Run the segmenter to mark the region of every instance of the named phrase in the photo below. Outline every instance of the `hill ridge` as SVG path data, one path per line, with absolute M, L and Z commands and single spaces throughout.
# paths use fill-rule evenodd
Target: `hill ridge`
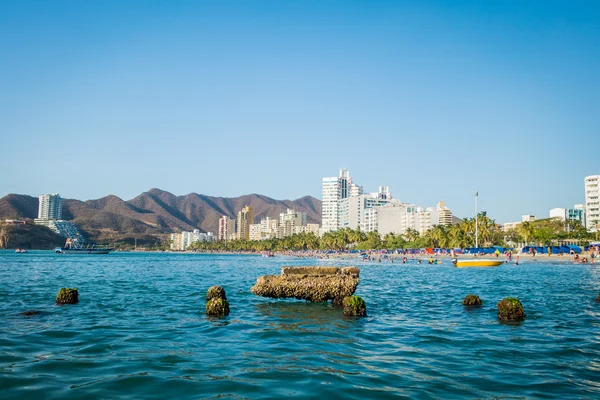
M 232 197 L 222 197 L 206 195 L 194 192 L 179 196 L 158 188 L 152 188 L 127 201 L 113 194 L 99 198 L 83 201 L 75 199 L 63 199 L 63 218 L 73 222 L 90 238 L 97 241 L 118 240 L 143 235 L 162 235 L 182 230 L 200 229 L 200 231 L 218 233 L 218 219 L 225 215 L 233 219 L 246 204 L 254 208 L 255 222 L 266 216 L 276 218 L 289 207 L 306 213 L 308 222 L 321 223 L 321 201 L 309 195 L 293 200 L 277 200 L 267 196 L 255 193 Z M 18 218 L 33 219 L 37 217 L 38 197 L 19 194 L 8 194 L 0 199 L 0 219 L 14 219 Z

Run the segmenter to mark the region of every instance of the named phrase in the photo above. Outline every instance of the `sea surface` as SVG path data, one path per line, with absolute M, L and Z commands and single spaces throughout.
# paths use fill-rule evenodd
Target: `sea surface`
M 402 398 L 600 398 L 600 304 L 593 301 L 600 292 L 600 265 L 576 265 L 539 260 L 487 269 L 456 269 L 449 264 L 427 265 L 351 261 L 227 255 L 140 253 L 115 253 L 107 255 L 62 255 L 39 251 L 22 254 L 0 250 L 0 399 L 183 398 L 338 398 L 353 399 Z M 282 265 L 353 265 L 361 267 L 361 280 L 356 293 L 367 302 L 367 318 L 343 317 L 342 310 L 329 304 L 259 298 L 248 290 L 260 275 L 279 274 Z M 231 306 L 231 315 L 221 319 L 204 316 L 205 293 L 212 284 L 224 286 Z M 507 296 L 519 297 L 528 316 L 522 324 L 504 324 L 497 320 L 496 302 Z M 54 306 L 55 297 L 60 287 L 78 287 L 81 301 L 76 305 Z M 481 296 L 484 306 L 465 310 L 460 301 L 469 293 Z M 39 315 L 23 316 L 29 310 L 39 311 Z

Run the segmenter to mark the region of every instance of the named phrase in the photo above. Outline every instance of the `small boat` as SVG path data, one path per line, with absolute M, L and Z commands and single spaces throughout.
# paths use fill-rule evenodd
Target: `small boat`
M 95 245 L 90 245 L 84 246 L 80 244 L 74 239 L 67 239 L 64 247 L 58 247 L 54 249 L 55 253 L 64 254 L 107 254 L 113 250 L 113 249 L 107 246 Z
M 493 267 L 500 266 L 504 262 L 500 260 L 486 259 L 477 259 L 479 258 L 471 259 L 456 259 L 456 258 L 451 261 L 455 266 L 460 268 L 467 267 Z
M 19 247 L 18 246 L 15 250 L 15 253 L 27 253 L 29 252 L 25 249 L 23 249 Z

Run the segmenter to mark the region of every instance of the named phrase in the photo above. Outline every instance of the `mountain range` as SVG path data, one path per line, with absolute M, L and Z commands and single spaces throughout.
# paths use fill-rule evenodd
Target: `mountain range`
M 321 201 L 311 196 L 307 196 L 294 200 L 276 200 L 263 195 L 253 194 L 232 198 L 216 197 L 193 193 L 181 197 L 159 189 L 151 189 L 128 201 L 112 195 L 95 200 L 82 201 L 73 199 L 63 199 L 63 219 L 71 221 L 76 224 L 85 236 L 98 242 L 110 242 L 122 240 L 129 241 L 135 237 L 159 235 L 184 230 L 200 229 L 200 231 L 218 233 L 218 219 L 224 215 L 236 218 L 237 212 L 247 205 L 253 207 L 255 222 L 266 216 L 276 218 L 288 208 L 306 213 L 308 223 L 321 223 Z M 33 219 L 37 217 L 38 209 L 38 198 L 26 195 L 10 194 L 0 199 L 0 219 Z

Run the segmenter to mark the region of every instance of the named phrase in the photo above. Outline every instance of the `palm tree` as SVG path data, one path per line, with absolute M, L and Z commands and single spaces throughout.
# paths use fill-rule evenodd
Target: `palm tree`
M 406 239 L 408 242 L 412 242 L 416 241 L 419 237 L 420 236 L 419 232 L 415 229 L 411 228 L 409 228 L 405 231 L 404 235 Z
M 525 245 L 529 244 L 529 240 L 535 233 L 535 227 L 530 222 L 526 221 L 520 224 L 518 228 L 519 232 L 521 233 L 525 240 Z

